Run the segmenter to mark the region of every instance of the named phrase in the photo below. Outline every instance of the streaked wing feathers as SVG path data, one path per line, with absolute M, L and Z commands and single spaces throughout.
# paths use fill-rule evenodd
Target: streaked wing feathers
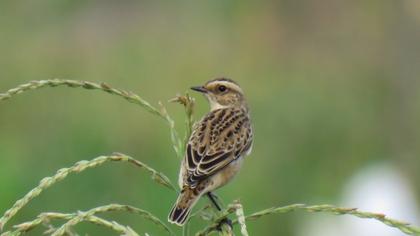
M 185 162 L 187 171 L 187 175 L 184 183 L 194 187 L 199 181 L 211 176 L 237 158 L 244 154 L 250 147 L 252 143 L 252 131 L 250 121 L 246 111 L 238 108 L 228 108 L 213 111 L 206 115 L 200 122 L 195 125 L 193 132 L 187 145 L 187 149 L 185 157 Z

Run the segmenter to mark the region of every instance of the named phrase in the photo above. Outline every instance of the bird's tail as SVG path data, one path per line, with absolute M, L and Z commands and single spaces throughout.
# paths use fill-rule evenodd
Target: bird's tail
M 168 222 L 176 224 L 180 226 L 184 225 L 193 207 L 198 200 L 201 195 L 201 193 L 196 192 L 196 189 L 184 188 L 181 192 L 176 201 L 172 209 L 169 214 L 168 218 Z

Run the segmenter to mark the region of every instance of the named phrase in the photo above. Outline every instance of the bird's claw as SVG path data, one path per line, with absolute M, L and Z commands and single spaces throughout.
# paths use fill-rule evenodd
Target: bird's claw
M 226 224 L 231 228 L 229 229 L 233 229 L 233 225 L 231 220 L 230 219 L 226 217 L 227 218 L 225 218 L 220 221 L 219 222 L 218 227 L 217 225 L 217 230 L 220 231 L 222 231 L 222 227 L 225 223 Z

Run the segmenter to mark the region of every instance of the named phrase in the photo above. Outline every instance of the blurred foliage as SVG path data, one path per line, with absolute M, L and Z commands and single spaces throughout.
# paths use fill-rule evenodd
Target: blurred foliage
M 339 2 L 330 0 L 321 2 L 299 0 L 265 1 L 182 1 L 176 2 L 150 1 L 0 1 L 0 92 L 30 80 L 64 78 L 104 82 L 119 88 L 135 91 L 148 101 L 165 102 L 179 92 L 218 76 L 226 76 L 238 81 L 246 92 L 252 111 L 255 133 L 255 148 L 235 182 L 217 192 L 227 202 L 240 198 L 246 214 L 268 207 L 298 202 L 315 203 L 336 201 L 345 180 L 361 167 L 383 161 L 390 161 L 403 170 L 416 188 L 420 201 L 420 158 L 420 129 L 418 123 L 420 119 L 420 31 L 419 2 L 415 0 L 394 1 L 385 0 Z M 116 151 L 123 152 L 147 163 L 175 179 L 180 161 L 173 152 L 165 123 L 133 105 L 105 94 L 57 88 L 26 93 L 0 104 L 0 210 L 4 211 L 36 184 L 41 178 L 77 161 Z M 30 204 L 15 220 L 19 222 L 31 219 L 41 211 L 55 211 L 72 212 L 114 202 L 139 206 L 164 219 L 176 197 L 174 193 L 156 187 L 138 170 L 123 165 L 103 167 L 67 179 Z M 282 215 L 247 224 L 250 235 L 293 235 L 293 226 L 299 222 L 291 215 Z M 133 225 L 136 231 L 158 235 L 148 223 L 134 217 L 116 214 L 122 223 Z M 184 128 L 184 111 L 177 105 L 166 104 L 182 134 Z M 209 108 L 204 99 L 194 94 L 197 99 L 197 119 Z M 96 227 L 80 225 L 90 231 L 100 233 Z M 199 229 L 200 222 L 195 222 L 191 227 Z

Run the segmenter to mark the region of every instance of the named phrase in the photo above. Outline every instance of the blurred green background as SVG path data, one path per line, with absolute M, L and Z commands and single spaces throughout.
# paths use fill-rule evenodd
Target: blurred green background
M 387 163 L 404 173 L 419 204 L 420 198 L 420 90 L 420 4 L 418 0 L 326 1 L 291 0 L 271 1 L 68 1 L 0 1 L 0 93 L 31 80 L 62 78 L 104 82 L 116 87 L 134 91 L 154 105 L 215 77 L 226 76 L 239 82 L 245 91 L 252 111 L 255 134 L 254 149 L 236 180 L 218 192 L 225 202 L 240 199 L 248 213 L 270 207 L 296 203 L 339 203 L 343 185 L 361 168 Z M 0 211 L 3 212 L 45 177 L 82 159 L 89 159 L 116 151 L 128 154 L 165 173 L 176 181 L 179 162 L 172 149 L 168 129 L 165 123 L 136 106 L 116 97 L 99 92 L 60 87 L 29 92 L 0 103 Z M 149 210 L 165 221 L 176 194 L 154 184 L 146 173 L 126 164 L 109 164 L 66 179 L 30 203 L 9 225 L 31 219 L 43 211 L 73 212 L 115 202 L 137 206 Z M 291 213 L 264 218 L 248 224 L 250 235 L 295 235 L 305 213 Z M 110 214 L 110 218 L 116 219 L 140 232 L 148 232 L 152 235 L 163 235 L 161 231 L 135 215 Z M 168 110 L 174 117 L 180 132 L 184 133 L 184 111 L 179 105 L 167 104 Z M 197 102 L 196 119 L 209 110 L 206 101 L 199 94 L 193 94 Z M 83 223 L 78 229 L 94 235 L 107 235 L 112 233 Z M 203 222 L 193 220 L 192 229 L 202 228 Z M 43 231 L 36 231 L 31 235 L 38 235 Z

